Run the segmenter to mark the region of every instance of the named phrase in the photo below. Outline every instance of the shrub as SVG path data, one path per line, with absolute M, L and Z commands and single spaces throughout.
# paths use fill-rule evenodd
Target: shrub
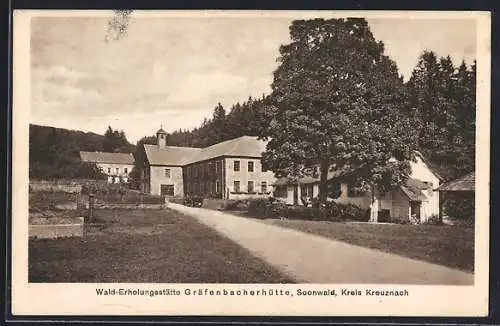
M 356 221 L 365 222 L 369 221 L 369 211 L 368 209 L 364 209 L 352 204 L 342 205 L 336 204 L 340 206 L 341 212 L 341 216 L 345 219 L 347 219 Z
M 473 192 L 455 192 L 451 193 L 443 193 L 443 204 L 446 215 L 455 220 L 465 220 L 473 223 L 475 216 L 475 196 Z
M 253 217 L 265 219 L 266 218 L 277 218 L 286 216 L 286 205 L 282 203 L 271 198 L 261 198 L 257 199 L 252 199 L 248 201 L 248 215 Z
M 291 207 L 286 210 L 286 218 L 292 219 L 311 220 L 316 221 L 320 221 L 329 220 L 329 213 L 326 208 L 314 207 Z

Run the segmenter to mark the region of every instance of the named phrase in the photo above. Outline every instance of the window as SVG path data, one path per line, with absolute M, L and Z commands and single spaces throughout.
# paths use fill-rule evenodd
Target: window
M 220 192 L 220 184 L 219 180 L 216 180 L 215 187 L 215 192 L 218 193 Z
M 253 172 L 254 170 L 254 162 L 252 161 L 248 161 L 248 172 Z
M 108 174 L 112 173 L 111 172 L 111 168 L 108 168 Z
M 254 193 L 254 181 L 248 181 L 248 185 L 247 189 L 248 193 Z
M 261 184 L 261 193 L 267 193 L 267 183 L 266 181 L 262 181 Z
M 119 174 L 119 168 L 117 166 L 116 171 L 116 173 Z
M 217 175 L 219 172 L 219 165 L 220 163 L 221 162 L 217 161 L 215 163 L 215 171 Z
M 171 176 L 171 170 L 169 169 L 165 169 L 165 177 L 170 178 Z
M 234 192 L 240 192 L 240 181 L 234 181 Z
M 234 171 L 240 171 L 240 161 L 234 161 Z
M 128 173 L 128 168 L 124 168 L 124 173 Z

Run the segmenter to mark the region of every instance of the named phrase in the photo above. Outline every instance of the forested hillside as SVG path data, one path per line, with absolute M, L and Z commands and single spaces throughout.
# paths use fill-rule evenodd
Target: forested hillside
M 106 151 L 133 152 L 134 148 L 126 139 L 123 131 L 114 131 L 109 127 L 104 136 L 89 132 L 85 132 L 30 124 L 29 133 L 29 176 L 33 179 L 85 178 L 93 178 L 101 176 L 95 165 L 82 162 L 79 156 L 79 151 Z

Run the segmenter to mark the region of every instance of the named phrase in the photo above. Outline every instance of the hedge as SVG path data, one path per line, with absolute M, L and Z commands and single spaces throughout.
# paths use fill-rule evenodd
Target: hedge
M 369 210 L 360 208 L 351 204 L 344 205 L 331 202 L 327 203 L 324 207 L 316 207 L 288 206 L 280 202 L 273 199 L 254 199 L 249 201 L 248 211 L 248 215 L 253 217 L 265 219 L 270 218 L 281 218 L 307 220 L 326 221 L 335 221 L 346 220 L 365 221 L 369 221 Z

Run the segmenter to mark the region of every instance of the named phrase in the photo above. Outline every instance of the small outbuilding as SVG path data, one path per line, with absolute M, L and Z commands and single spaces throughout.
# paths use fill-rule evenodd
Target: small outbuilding
M 443 209 L 444 199 L 446 195 L 450 196 L 454 196 L 456 199 L 464 201 L 471 201 L 469 206 L 473 207 L 474 203 L 475 191 L 475 172 L 471 172 L 456 179 L 447 182 L 435 189 L 437 191 L 444 195 L 440 196 L 439 215 L 441 221 L 443 217 Z

